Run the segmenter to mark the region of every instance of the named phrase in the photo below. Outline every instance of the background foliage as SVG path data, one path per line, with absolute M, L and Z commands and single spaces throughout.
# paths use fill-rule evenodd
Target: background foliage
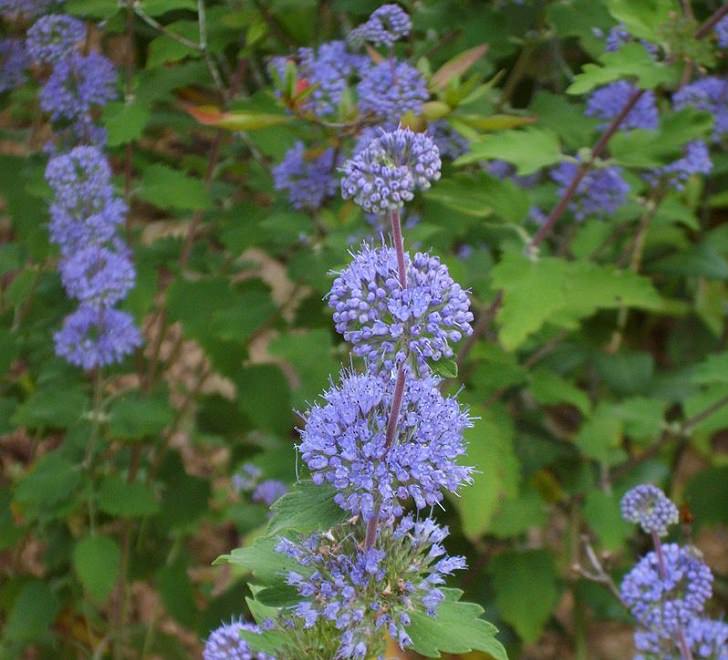
M 52 334 L 70 308 L 55 270 L 57 255 L 47 238 L 49 192 L 43 178 L 48 127 L 37 105 L 37 84 L 0 95 L 0 567 L 0 653 L 5 657 L 146 657 L 183 658 L 198 655 L 207 632 L 245 607 L 245 571 L 211 566 L 213 559 L 239 545 L 251 545 L 268 521 L 266 509 L 232 487 L 232 475 L 250 461 L 268 478 L 295 482 L 295 411 L 305 409 L 348 357 L 322 300 L 352 246 L 377 234 L 353 204 L 336 197 L 315 212 L 296 211 L 274 186 L 271 170 L 298 139 L 311 148 L 350 148 L 351 136 L 300 115 L 267 70 L 268 58 L 345 34 L 378 5 L 370 1 L 211 0 L 206 5 L 206 44 L 194 49 L 168 33 L 199 43 L 198 3 L 188 0 L 70 0 L 65 10 L 91 21 L 91 39 L 117 62 L 126 96 L 102 111 L 118 186 L 132 207 L 126 228 L 139 276 L 125 307 L 144 329 L 145 345 L 133 359 L 103 373 L 101 411 L 94 414 L 94 378 L 53 356 Z M 425 0 L 408 4 L 416 34 L 403 51 L 428 77 L 431 96 L 423 118 L 407 118 L 415 128 L 442 117 L 470 143 L 468 152 L 447 166 L 442 180 L 415 202 L 420 221 L 405 233 L 409 245 L 431 246 L 472 296 L 479 334 L 461 348 L 459 375 L 451 383 L 478 418 L 469 436 L 467 463 L 477 467 L 475 481 L 439 515 L 452 529 L 450 550 L 467 555 L 470 568 L 458 585 L 501 630 L 499 637 L 514 658 L 625 658 L 631 651 L 631 622 L 603 587 L 580 577 L 574 566 L 583 562 L 583 537 L 604 554 L 607 567 L 617 578 L 645 547 L 619 515 L 618 498 L 633 484 L 653 480 L 686 507 L 685 531 L 716 573 L 716 614 L 728 601 L 728 476 L 727 227 L 728 156 L 716 144 L 710 176 L 689 178 L 684 189 L 649 187 L 640 174 L 671 162 L 689 140 L 709 139 L 714 119 L 699 110 L 672 111 L 668 94 L 692 76 L 725 71 L 725 53 L 692 35 L 719 2 L 564 0 L 521 2 Z M 584 115 L 586 94 L 604 83 L 627 78 L 656 91 L 660 129 L 616 134 L 606 154 L 630 183 L 628 202 L 611 215 L 578 220 L 567 210 L 542 243 L 530 209 L 549 212 L 560 192 L 544 170 L 591 147 L 599 137 L 601 121 Z M 672 57 L 658 64 L 636 43 L 605 55 L 604 36 L 620 21 L 637 37 L 667 46 Z M 510 163 L 519 177 L 538 175 L 534 185 L 524 188 L 515 177 L 497 178 L 483 164 L 493 158 Z

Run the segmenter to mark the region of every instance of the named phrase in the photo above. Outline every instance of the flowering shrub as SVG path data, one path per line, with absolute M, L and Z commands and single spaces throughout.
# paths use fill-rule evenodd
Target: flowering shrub
M 452 656 L 726 660 L 726 493 L 728 237 L 725 227 L 728 123 L 728 7 L 709 0 L 510 0 L 365 3 L 225 0 L 0 0 L 0 657 L 329 658 Z

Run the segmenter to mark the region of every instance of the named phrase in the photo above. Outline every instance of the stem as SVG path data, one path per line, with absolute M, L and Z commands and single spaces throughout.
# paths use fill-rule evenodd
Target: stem
M 102 401 L 101 373 L 100 369 L 96 368 L 93 374 L 93 394 L 92 425 L 91 432 L 83 464 L 84 469 L 92 473 L 93 464 L 93 460 L 99 436 Z M 89 527 L 91 534 L 94 534 L 96 523 L 96 515 L 93 486 L 91 487 L 88 498 Z
M 398 369 L 391 407 L 386 429 L 383 461 L 393 445 L 396 437 L 397 427 L 402 404 L 406 380 L 406 366 L 402 363 Z M 390 219 L 393 242 L 397 259 L 399 281 L 403 289 L 407 287 L 406 268 L 400 214 L 399 210 L 392 210 L 390 214 Z M 377 502 L 372 517 L 368 520 L 364 545 L 365 550 L 371 549 L 376 541 L 377 527 L 382 503 Z
M 661 579 L 664 580 L 667 575 L 666 565 L 661 540 L 657 533 L 653 530 L 652 535 L 653 543 L 658 561 L 658 571 Z M 694 660 L 687 642 L 683 626 L 679 624 L 677 631 L 677 645 L 681 655 L 681 660 Z
M 145 13 L 140 5 L 138 0 L 132 0 L 132 7 L 135 14 L 149 26 L 175 41 L 193 50 L 198 51 L 202 50 L 200 44 L 194 42 L 170 30 L 150 16 Z
M 203 53 L 208 69 L 216 87 L 222 98 L 225 99 L 226 95 L 226 91 L 222 79 L 220 72 L 208 48 L 207 39 L 206 9 L 204 0 L 198 0 L 197 6 L 198 10 L 199 44 L 199 50 Z
M 695 34 L 696 39 L 701 39 L 708 35 L 710 32 L 722 18 L 728 15 L 728 4 L 720 8 L 699 27 Z

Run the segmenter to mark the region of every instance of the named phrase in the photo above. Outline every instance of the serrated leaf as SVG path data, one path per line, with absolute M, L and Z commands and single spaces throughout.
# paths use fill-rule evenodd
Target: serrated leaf
M 119 476 L 113 475 L 102 480 L 98 496 L 98 503 L 100 510 L 113 516 L 126 517 L 138 517 L 154 514 L 160 509 L 153 492 L 148 486 L 140 482 L 128 482 Z
M 471 143 L 470 151 L 456 160 L 454 165 L 463 165 L 482 160 L 496 159 L 515 164 L 518 175 L 528 175 L 562 160 L 561 146 L 557 134 L 549 130 L 532 127 L 528 127 L 522 130 L 513 130 L 505 131 L 486 136 L 481 141 Z
M 87 408 L 88 400 L 83 390 L 76 386 L 70 385 L 64 388 L 59 388 L 55 385 L 51 387 L 44 387 L 37 390 L 17 408 L 11 420 L 14 425 L 36 429 L 67 428 L 79 420 Z
M 109 537 L 97 535 L 84 538 L 77 543 L 73 551 L 73 567 L 86 591 L 96 602 L 102 602 L 111 594 L 119 574 L 121 559 L 121 552 L 117 543 Z
M 526 552 L 508 551 L 497 556 L 490 562 L 490 569 L 496 593 L 496 604 L 504 619 L 511 624 L 526 643 L 534 642 L 539 638 L 557 600 L 558 595 L 556 571 L 552 555 L 544 550 L 531 550 Z
M 561 403 L 568 403 L 574 406 L 584 414 L 588 414 L 591 408 L 591 403 L 587 395 L 580 389 L 551 370 L 543 369 L 538 369 L 531 374 L 531 382 L 530 389 L 535 399 L 543 405 L 553 405 Z
M 660 29 L 675 9 L 674 3 L 670 0 L 641 0 L 637 2 L 630 0 L 607 0 L 606 4 L 609 11 L 616 21 L 623 24 L 629 33 L 638 38 L 654 42 L 659 41 Z
M 300 481 L 293 486 L 289 492 L 284 495 L 272 505 L 271 510 L 273 514 L 268 526 L 267 535 L 279 535 L 286 531 L 294 531 L 304 534 L 318 530 L 331 528 L 346 519 L 346 514 L 334 501 L 336 490 L 329 486 L 318 486 L 310 481 Z
M 475 418 L 473 427 L 465 431 L 467 451 L 461 462 L 474 468 L 472 484 L 461 487 L 457 496 L 450 498 L 459 513 L 464 535 L 472 541 L 477 541 L 488 529 L 500 498 L 506 495 L 515 495 L 517 486 L 519 467 L 513 445 L 513 428 L 504 416 L 498 417 L 495 412 L 481 408 L 474 408 L 471 412 Z
M 491 271 L 493 286 L 504 290 L 503 304 L 497 318 L 500 329 L 499 338 L 506 350 L 514 350 L 529 336 L 538 330 L 548 321 L 567 328 L 577 327 L 578 320 L 587 317 L 602 308 L 636 307 L 655 310 L 661 308 L 661 299 L 648 279 L 627 271 L 623 271 L 586 262 L 571 262 L 551 257 L 543 258 L 535 262 L 517 254 L 508 254 Z
M 710 355 L 702 362 L 696 365 L 692 373 L 691 379 L 694 383 L 701 384 L 712 384 L 717 383 L 724 384 L 728 384 L 728 352 L 723 352 Z
M 507 660 L 507 653 L 495 636 L 499 630 L 494 626 L 480 617 L 484 611 L 480 605 L 460 601 L 463 592 L 458 589 L 442 588 L 445 598 L 439 606 L 435 618 L 418 611 L 410 612 L 411 623 L 407 630 L 412 640 L 414 650 L 427 657 L 440 658 L 442 652 L 458 654 L 480 651 L 487 653 L 496 660 Z
M 109 430 L 111 437 L 129 440 L 137 440 L 147 437 L 156 437 L 171 423 L 174 415 L 173 411 L 166 397 L 150 396 L 144 396 L 138 393 L 132 393 L 115 400 L 109 411 Z
M 113 102 L 106 105 L 103 112 L 102 120 L 107 132 L 107 144 L 112 147 L 122 145 L 137 139 L 142 135 L 150 116 L 149 107 L 139 102 L 126 103 L 122 102 Z
M 30 472 L 24 476 L 15 489 L 14 500 L 20 505 L 22 510 L 40 511 L 53 507 L 58 504 L 69 499 L 81 482 L 82 476 L 80 469 L 56 452 L 52 452 L 39 459 Z
M 182 172 L 162 164 L 153 164 L 145 169 L 141 188 L 136 192 L 140 198 L 162 209 L 172 208 L 182 210 L 202 210 L 211 206 L 211 200 L 208 192 L 203 182 L 199 179 L 191 177 Z
M 626 78 L 631 78 L 635 79 L 639 87 L 645 89 L 651 89 L 663 84 L 668 84 L 675 81 L 681 70 L 675 66 L 655 61 L 640 43 L 628 43 L 617 51 L 604 53 L 599 59 L 602 66 L 590 63 L 584 65 L 581 73 L 577 74 L 570 86 L 565 90 L 569 94 L 583 94 L 603 85 Z
M 615 551 L 622 547 L 623 543 L 633 532 L 633 526 L 624 521 L 621 514 L 619 498 L 602 491 L 592 490 L 587 495 L 583 509 L 584 518 L 597 535 L 603 548 L 610 551 Z
M 443 378 L 457 378 L 458 374 L 458 366 L 456 361 L 452 359 L 443 359 L 436 362 L 429 363 L 430 367 L 435 374 Z
M 613 414 L 612 407 L 605 403 L 601 403 L 590 417 L 584 421 L 576 437 L 575 442 L 584 455 L 605 465 L 613 465 L 624 459 L 625 453 L 620 447 L 622 438 L 623 424 L 621 420 Z
M 488 48 L 488 44 L 482 44 L 458 54 L 444 64 L 435 72 L 430 80 L 430 88 L 436 91 L 444 89 L 450 82 L 463 74 L 487 52 Z
M 250 545 L 232 550 L 229 554 L 219 556 L 213 563 L 214 565 L 231 564 L 240 567 L 247 573 L 253 575 L 257 584 L 268 586 L 284 584 L 286 572 L 297 568 L 296 562 L 285 554 L 276 552 L 275 548 L 279 541 L 279 537 L 268 536 L 257 539 Z

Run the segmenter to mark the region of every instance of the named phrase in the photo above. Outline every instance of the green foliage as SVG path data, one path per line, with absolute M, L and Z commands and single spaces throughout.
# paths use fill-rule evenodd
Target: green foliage
M 76 544 L 73 551 L 73 562 L 74 568 L 82 584 L 91 597 L 98 601 L 103 601 L 109 596 L 118 578 L 121 560 L 121 550 L 115 541 L 111 538 L 103 536 L 87 536 Z

